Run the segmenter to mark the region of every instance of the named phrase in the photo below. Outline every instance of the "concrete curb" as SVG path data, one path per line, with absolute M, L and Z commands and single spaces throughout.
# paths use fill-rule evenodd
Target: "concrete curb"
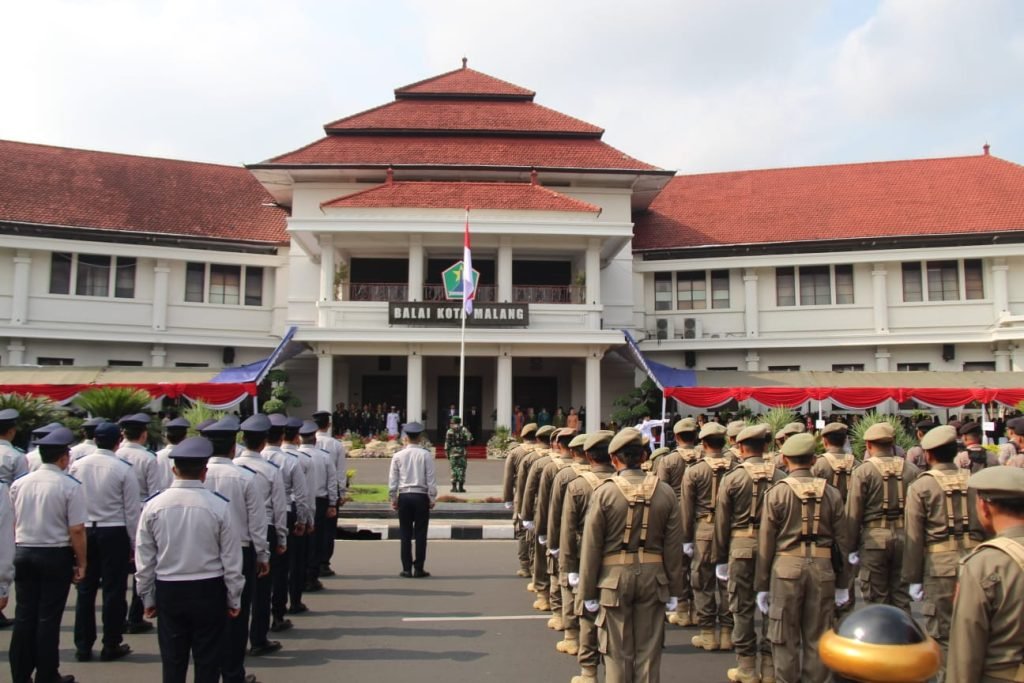
M 500 524 L 476 523 L 472 522 L 460 523 L 437 523 L 432 520 L 428 528 L 428 539 L 445 540 L 513 540 L 514 530 L 511 522 Z M 396 540 L 401 537 L 398 523 L 387 523 L 382 520 L 355 520 L 347 523 L 339 523 L 336 538 L 346 540 Z

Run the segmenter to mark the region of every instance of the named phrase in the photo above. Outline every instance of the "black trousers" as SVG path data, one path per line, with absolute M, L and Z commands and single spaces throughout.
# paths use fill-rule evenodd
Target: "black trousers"
M 144 606 L 142 601 L 137 592 L 137 583 L 134 576 L 135 572 L 134 563 L 130 563 L 129 570 L 132 576 L 132 598 L 128 608 L 127 621 L 127 625 L 136 625 L 144 622 Z
M 270 562 L 273 579 L 272 586 L 272 615 L 275 620 L 284 618 L 286 612 L 290 582 L 291 559 L 295 551 L 293 544 L 295 537 L 292 532 L 296 521 L 296 513 L 292 510 L 287 513 L 288 542 L 287 551 L 283 555 L 272 554 Z
M 325 538 L 329 533 L 330 520 L 326 516 L 329 500 L 325 497 L 316 497 L 315 502 L 314 519 L 315 531 L 314 535 L 307 543 L 308 558 L 306 576 L 308 582 L 318 578 L 321 559 L 325 545 Z
M 10 644 L 9 657 L 13 683 L 29 683 L 34 670 L 36 675 L 35 680 L 44 683 L 59 680 L 59 639 L 61 622 L 73 576 L 74 556 L 71 548 L 32 548 L 18 546 L 14 554 L 16 603 L 15 618 Z
M 335 546 L 336 528 L 328 524 L 324 526 L 331 526 L 330 529 L 324 528 L 324 532 L 320 539 L 321 543 L 319 559 L 321 566 L 329 567 L 334 554 Z
M 242 569 L 245 582 L 241 596 L 240 613 L 236 619 L 227 619 L 226 637 L 223 649 L 222 671 L 223 683 L 243 683 L 246 675 L 244 664 L 247 647 L 253 590 L 256 572 L 255 559 L 255 550 L 251 547 L 242 547 L 242 554 L 243 564 Z
M 220 679 L 223 646 L 227 630 L 227 592 L 223 577 L 179 582 L 157 580 L 155 584 L 155 596 L 158 615 L 158 639 L 162 663 L 163 683 L 185 683 L 191 655 L 195 666 L 194 683 L 217 683 Z
M 87 566 L 85 579 L 78 584 L 74 634 L 76 650 L 82 652 L 91 650 L 97 638 L 95 602 L 98 590 L 102 589 L 102 612 L 103 630 L 102 643 L 105 648 L 114 648 L 122 642 L 128 608 L 126 594 L 131 548 L 127 529 L 123 527 L 87 527 Z
M 266 644 L 268 639 L 267 634 L 269 630 L 271 614 L 271 603 L 275 565 L 276 549 L 278 545 L 276 531 L 271 525 L 268 529 L 268 539 L 270 550 L 270 573 L 263 578 L 255 578 L 251 612 L 252 616 L 249 634 L 250 646 L 257 647 Z
M 398 496 L 398 511 L 400 530 L 401 560 L 404 572 L 414 569 L 423 570 L 426 556 L 427 532 L 430 512 L 430 500 L 428 494 L 412 493 L 403 493 Z M 412 547 L 413 539 L 416 544 L 414 561 Z
M 307 563 L 309 539 L 308 535 L 297 536 L 290 533 L 289 538 L 289 578 L 288 587 L 290 606 L 294 607 L 301 603 L 307 575 Z

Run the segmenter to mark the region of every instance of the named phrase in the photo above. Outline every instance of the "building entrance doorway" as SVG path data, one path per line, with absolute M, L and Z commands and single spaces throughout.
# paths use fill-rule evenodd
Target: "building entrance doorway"
M 448 429 L 451 411 L 458 411 L 459 389 L 459 376 L 438 376 L 437 381 L 437 399 L 438 413 L 435 426 L 436 430 L 434 442 L 439 444 Z M 478 416 L 481 410 L 483 394 L 483 382 L 481 376 L 465 376 L 464 399 L 465 425 L 473 434 L 475 439 L 479 441 L 479 425 L 473 424 L 473 420 L 468 418 L 471 409 L 476 406 Z
M 410 421 L 405 415 L 407 383 L 404 375 L 364 375 L 362 379 L 362 394 L 364 404 L 369 404 L 372 410 L 379 404 L 383 404 L 386 412 L 392 406 L 396 406 L 402 415 L 404 421 Z M 412 420 L 419 419 L 416 415 Z
M 557 407 L 558 385 L 558 377 L 536 377 L 522 376 L 513 379 L 513 405 L 519 405 L 525 414 L 529 413 L 529 408 L 533 408 L 536 416 L 544 408 L 549 415 L 553 415 Z

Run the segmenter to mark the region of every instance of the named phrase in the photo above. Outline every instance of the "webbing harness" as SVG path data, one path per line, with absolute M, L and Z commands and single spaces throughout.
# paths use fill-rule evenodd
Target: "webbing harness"
M 751 504 L 748 526 L 751 530 L 759 527 L 760 517 L 758 513 L 765 493 L 772 482 L 775 470 L 774 463 L 755 463 L 743 462 L 741 465 L 752 481 Z
M 998 549 L 1010 556 L 1022 571 L 1024 571 L 1024 546 L 1007 537 L 996 537 L 979 545 L 978 548 L 989 547 Z M 1002 680 L 1020 682 L 1024 682 L 1024 663 L 1019 663 L 1015 669 L 1009 668 L 994 672 L 990 670 L 985 671 L 985 676 Z
M 883 517 L 888 520 L 902 519 L 905 505 L 905 492 L 903 484 L 903 473 L 905 462 L 902 458 L 894 457 L 890 459 L 883 461 L 878 458 L 869 458 L 865 462 L 871 464 L 883 478 L 883 502 L 882 507 Z M 896 485 L 898 507 L 894 510 L 890 510 L 890 484 Z M 891 481 L 895 477 L 895 482 Z
M 592 490 L 596 490 L 604 480 L 597 476 L 597 474 L 589 470 L 579 472 L 580 476 L 591 486 Z
M 842 498 L 845 502 L 848 492 L 848 479 L 854 467 L 855 459 L 852 454 L 846 454 L 842 457 L 826 451 L 823 456 L 829 464 L 832 469 L 833 473 L 831 484 L 839 490 Z
M 628 504 L 629 508 L 620 549 L 620 562 L 625 564 L 627 555 L 633 554 L 637 555 L 639 564 L 644 562 L 644 552 L 647 536 L 651 501 L 659 481 L 655 475 L 647 474 L 640 485 L 634 485 L 623 476 L 613 476 L 606 479 L 601 483 L 614 482 Z M 641 528 L 637 547 L 632 546 L 632 532 L 639 518 Z M 642 503 L 642 511 L 638 506 Z
M 686 465 L 692 464 L 700 458 L 696 448 L 687 446 L 685 447 L 679 447 L 676 449 Z
M 801 544 L 815 544 L 821 528 L 821 504 L 827 484 L 827 480 L 822 478 L 802 479 L 788 477 L 781 480 L 790 487 L 793 492 L 801 501 Z
M 970 475 L 969 471 L 963 470 L 948 473 L 934 470 L 925 471 L 925 475 L 933 477 L 941 487 L 945 495 L 947 516 L 947 529 L 950 536 L 959 538 L 968 534 L 970 530 L 967 503 L 968 480 Z
M 719 486 L 722 478 L 728 471 L 730 464 L 730 460 L 724 456 L 716 457 L 706 456 L 703 461 L 711 468 L 713 477 L 709 509 L 706 519 L 709 522 L 713 521 L 714 510 L 717 499 Z
M 574 462 L 571 465 L 577 475 L 582 475 L 583 472 L 590 472 L 590 465 L 586 463 Z

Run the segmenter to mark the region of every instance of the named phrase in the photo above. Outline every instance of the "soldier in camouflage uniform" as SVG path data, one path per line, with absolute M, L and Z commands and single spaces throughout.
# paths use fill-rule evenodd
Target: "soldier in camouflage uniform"
M 445 436 L 445 451 L 450 464 L 451 474 L 451 492 L 466 492 L 464 487 L 467 463 L 467 449 L 472 439 L 472 434 L 462 425 L 460 416 L 452 416 L 451 425 Z

